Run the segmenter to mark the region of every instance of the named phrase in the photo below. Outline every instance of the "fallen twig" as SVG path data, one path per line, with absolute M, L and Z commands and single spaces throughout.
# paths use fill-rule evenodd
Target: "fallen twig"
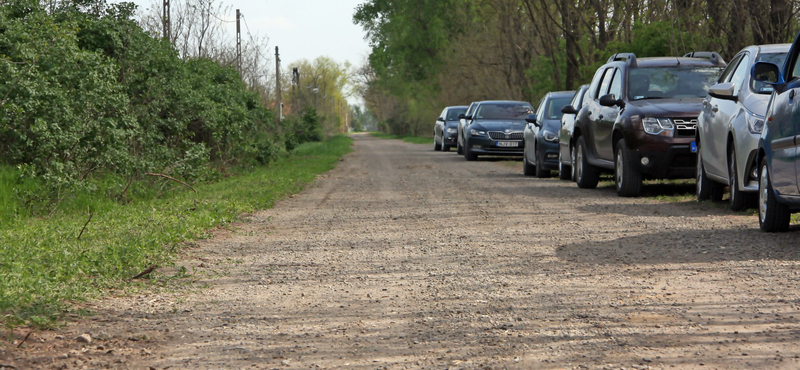
M 144 174 L 148 176 L 161 177 L 174 181 L 187 187 L 188 187 L 196 193 L 197 193 L 197 190 L 190 185 L 184 182 L 167 175 L 158 173 L 146 173 Z
M 86 222 L 80 232 L 78 236 L 77 235 L 77 240 L 79 240 L 84 232 L 86 228 L 91 220 L 93 216 L 93 213 L 90 212 L 88 220 Z
M 144 270 L 135 276 L 130 279 L 138 279 L 143 277 L 153 272 L 158 266 L 155 264 L 154 264 Z
M 32 328 L 23 339 L 17 346 L 17 348 L 20 348 L 29 337 L 33 331 L 34 329 Z M 0 365 L 0 368 L 2 368 L 2 365 Z

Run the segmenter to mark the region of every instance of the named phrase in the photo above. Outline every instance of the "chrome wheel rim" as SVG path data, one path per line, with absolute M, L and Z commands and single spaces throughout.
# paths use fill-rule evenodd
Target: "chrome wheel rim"
M 759 216 L 762 223 L 764 222 L 766 216 L 767 210 L 768 184 L 769 185 L 767 165 L 763 165 L 762 168 L 759 181 Z
M 623 164 L 622 149 L 619 149 L 617 154 L 616 167 L 616 179 L 617 187 L 619 190 L 622 186 L 623 176 Z
M 702 162 L 702 158 L 698 150 L 696 177 L 696 192 L 699 197 L 703 185 L 702 180 L 703 176 L 702 175 L 703 169 Z
M 577 166 L 576 179 L 580 179 L 582 178 L 583 170 L 583 165 L 582 152 L 582 148 L 579 144 L 576 150 L 576 156 Z

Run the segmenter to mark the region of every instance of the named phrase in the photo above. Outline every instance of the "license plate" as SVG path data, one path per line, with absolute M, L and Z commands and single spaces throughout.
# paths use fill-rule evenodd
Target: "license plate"
M 500 141 L 496 142 L 496 144 L 497 147 L 517 147 L 519 146 L 519 142 L 513 141 Z
M 690 147 L 691 152 L 693 153 L 697 153 L 698 150 L 697 145 L 695 141 L 692 141 Z

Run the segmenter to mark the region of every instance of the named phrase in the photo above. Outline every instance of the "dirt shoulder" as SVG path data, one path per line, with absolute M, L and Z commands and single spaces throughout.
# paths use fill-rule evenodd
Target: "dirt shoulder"
M 566 181 L 525 178 L 518 162 L 483 160 L 468 163 L 457 154 L 434 152 L 427 147 L 355 134 L 355 151 L 307 190 L 199 243 L 178 263 L 195 276 L 164 292 L 112 298 L 90 305 L 97 315 L 78 320 L 59 332 L 33 333 L 19 350 L 8 342 L 0 349 L 0 366 L 49 369 L 120 368 L 140 369 L 299 368 L 393 369 L 414 368 L 549 369 L 800 368 L 800 305 L 797 233 L 771 234 L 759 233 L 754 216 L 731 212 L 715 205 L 617 197 L 611 188 L 585 191 Z M 75 339 L 88 332 L 91 344 Z

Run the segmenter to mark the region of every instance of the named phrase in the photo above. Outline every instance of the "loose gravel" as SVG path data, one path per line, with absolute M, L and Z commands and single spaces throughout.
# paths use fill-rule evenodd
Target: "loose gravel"
M 675 190 L 666 185 L 647 185 L 645 198 L 618 198 L 610 185 L 586 191 L 567 181 L 523 177 L 519 160 L 485 159 L 469 163 L 454 153 L 433 152 L 428 146 L 355 135 L 355 151 L 307 190 L 228 228 L 216 230 L 212 238 L 195 242 L 179 263 L 192 277 L 171 280 L 159 291 L 113 297 L 87 306 L 97 314 L 88 318 L 77 317 L 61 331 L 35 332 L 17 349 L 28 330 L 18 330 L 0 349 L 0 367 L 59 369 L 105 368 L 154 369 L 297 369 L 320 368 L 365 369 L 653 369 L 686 368 L 731 369 L 800 369 L 799 233 L 768 234 L 760 232 L 752 212 L 732 213 L 723 204 L 699 203 L 681 197 L 656 198 Z

